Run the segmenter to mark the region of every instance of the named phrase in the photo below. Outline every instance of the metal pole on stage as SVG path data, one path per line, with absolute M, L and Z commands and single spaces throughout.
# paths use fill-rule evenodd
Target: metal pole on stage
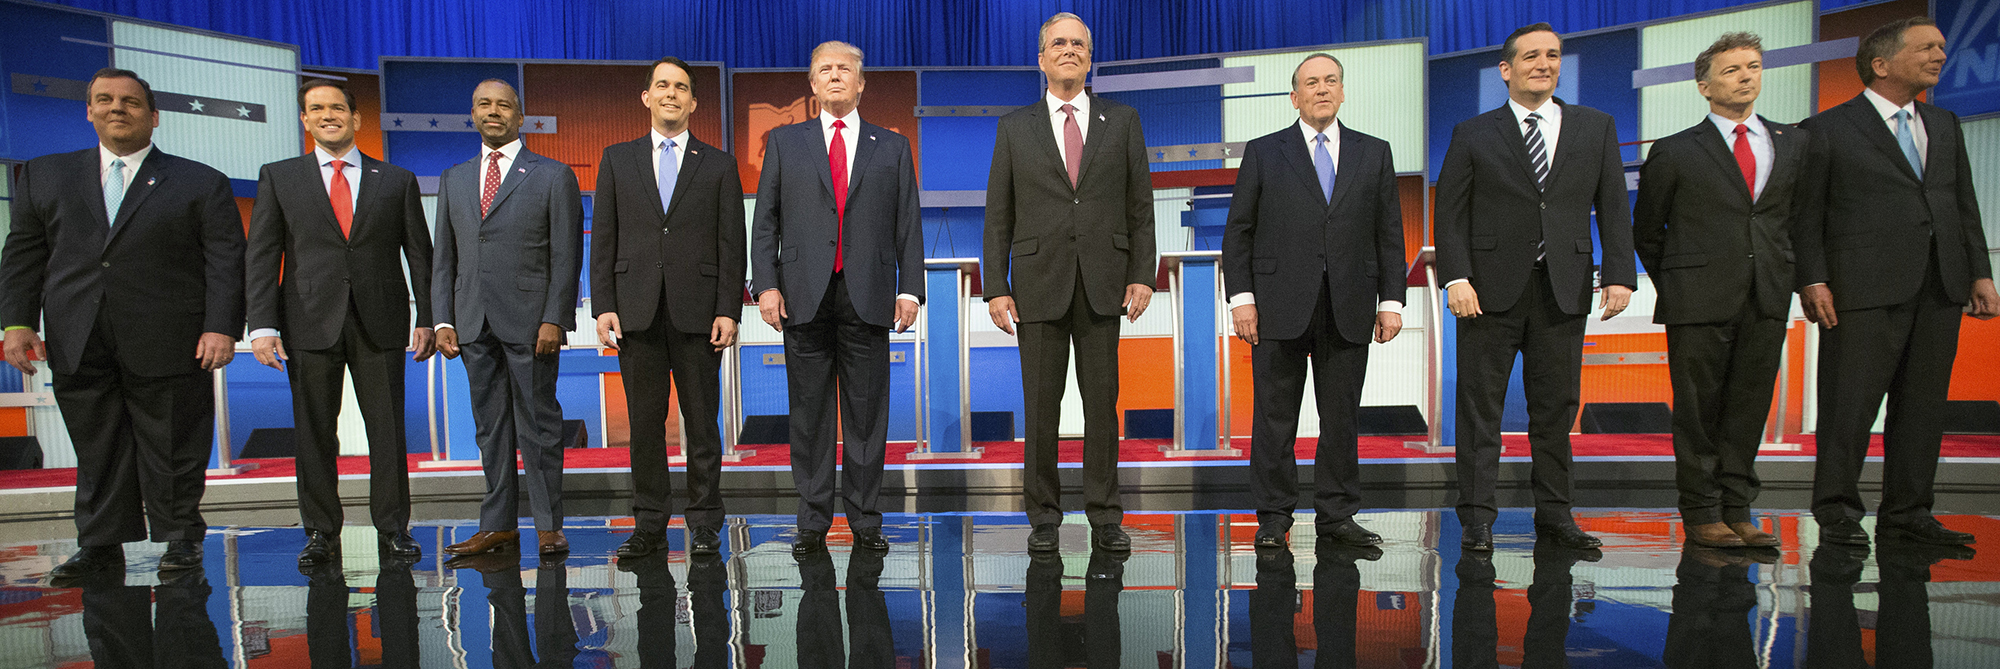
M 447 467 L 461 467 L 477 465 L 477 460 L 449 460 L 450 433 L 449 385 L 445 376 L 447 368 L 442 353 L 433 356 L 427 365 L 428 379 L 427 405 L 429 412 L 429 418 L 432 459 L 418 462 L 419 469 Z
M 212 372 L 214 403 L 214 412 L 217 466 L 206 471 L 207 476 L 231 476 L 257 469 L 259 465 L 252 463 L 231 464 L 232 437 L 230 427 L 230 416 L 228 400 L 226 367 Z
M 1205 333 L 1184 333 L 1185 295 L 1188 286 L 1183 276 L 1183 266 L 1187 261 L 1210 262 L 1219 260 L 1221 252 L 1216 249 L 1160 252 L 1160 266 L 1165 270 L 1168 280 L 1169 303 L 1171 308 L 1174 382 L 1173 403 L 1173 439 L 1171 444 L 1160 446 L 1160 453 L 1169 458 L 1216 456 L 1233 457 L 1242 453 L 1229 441 L 1226 429 L 1218 431 L 1213 440 L 1203 437 L 1207 443 L 1197 448 L 1189 448 L 1187 432 L 1187 417 L 1188 409 L 1185 341 L 1189 336 L 1215 337 L 1215 319 L 1225 312 L 1211 309 L 1212 318 Z M 1216 304 L 1221 278 L 1218 266 L 1209 284 L 1205 298 Z M 1225 388 L 1228 370 L 1225 358 L 1220 367 Z M 1221 410 L 1226 400 L 1219 398 L 1211 409 Z M 1220 349 L 1226 356 L 1226 346 Z
M 1442 392 L 1443 304 L 1435 263 L 1436 247 L 1426 246 L 1419 251 L 1413 270 L 1422 271 L 1424 303 L 1423 313 L 1424 327 L 1424 388 L 1425 416 L 1427 425 L 1426 440 L 1422 442 L 1405 442 L 1405 446 L 1415 448 L 1426 453 L 1441 453 L 1456 450 L 1442 444 Z
M 1777 400 L 1775 409 L 1768 418 L 1765 436 L 1759 450 L 1763 452 L 1797 452 L 1802 450 L 1802 444 L 1786 442 L 1787 414 L 1789 408 L 1790 342 L 1793 320 L 1787 315 L 1785 337 L 1781 344 L 1780 355 L 1780 364 L 1777 377 Z

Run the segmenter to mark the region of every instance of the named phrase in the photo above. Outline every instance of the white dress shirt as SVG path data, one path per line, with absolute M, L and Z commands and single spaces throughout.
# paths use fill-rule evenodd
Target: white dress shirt
M 360 155 L 357 147 L 351 146 L 348 151 L 337 159 L 344 161 L 343 172 L 347 178 L 349 186 L 350 212 L 357 206 L 361 180 Z M 314 154 L 320 172 L 324 190 L 331 199 L 334 172 L 331 163 L 336 157 L 315 143 Z M 251 341 L 264 337 L 281 337 L 281 331 L 275 328 L 260 328 L 250 332 L 249 337 Z
M 1333 160 L 1333 167 L 1335 174 L 1335 182 L 1338 183 L 1338 161 L 1340 154 L 1340 125 L 1336 123 L 1329 124 L 1325 131 L 1314 129 L 1302 118 L 1296 126 L 1302 134 L 1307 147 L 1308 157 L 1314 153 L 1318 135 L 1324 132 L 1329 155 Z M 1231 295 L 1228 301 L 1228 307 L 1232 310 L 1237 307 L 1256 304 L 1254 293 L 1246 291 Z M 1384 300 L 1379 303 L 1378 312 L 1394 312 L 1399 313 L 1404 305 L 1400 300 Z
M 1054 95 L 1051 90 L 1045 93 L 1045 102 L 1049 108 L 1052 130 L 1060 156 L 1064 159 L 1066 166 L 1068 158 L 1066 147 L 1064 147 L 1064 128 L 1069 115 L 1060 110 L 1065 104 L 1075 106 L 1075 117 L 1080 131 L 1080 139 L 1086 143 L 1090 126 L 1090 95 L 1080 92 L 1072 100 L 1064 101 Z
M 483 189 L 485 177 L 491 162 L 497 162 L 500 182 L 504 183 L 512 164 L 524 146 L 522 141 L 519 137 L 507 144 L 495 149 L 482 144 L 478 158 L 479 164 L 478 172 L 475 176 L 475 183 L 478 189 Z M 433 328 L 439 330 L 454 328 L 450 322 L 440 322 Z M 494 160 L 488 157 L 496 150 L 503 155 Z M 437 224 L 448 225 L 448 221 L 440 220 Z
M 1865 89 L 1863 94 L 1874 107 L 1883 120 L 1892 137 L 1896 134 L 1897 121 L 1893 117 L 1898 110 L 1907 110 L 1910 114 L 1910 129 L 1920 162 L 1927 167 L 1928 155 L 1928 135 L 1922 116 L 1918 114 L 1914 101 L 1899 107 L 1871 89 Z
M 108 148 L 100 144 L 100 187 L 107 185 L 110 177 L 111 163 L 115 160 L 122 159 L 124 163 L 121 173 L 124 189 L 128 193 L 138 170 L 155 146 L 149 143 L 146 147 L 122 157 L 115 154 Z M 118 212 L 106 212 L 109 219 L 115 222 Z
M 662 143 L 671 140 L 674 144 L 673 149 L 677 173 L 685 164 L 685 159 L 687 148 L 691 135 L 690 131 L 684 130 L 675 136 L 669 137 L 662 134 L 655 128 L 650 133 L 650 142 L 651 170 L 656 184 L 660 181 L 659 166 Z
M 1748 130 L 1746 134 L 1748 144 L 1753 156 L 1755 168 L 1755 187 L 1752 193 L 1754 201 L 1759 198 L 1767 183 L 1774 159 L 1773 138 L 1759 117 L 1752 113 L 1743 124 Z M 1737 122 L 1711 112 L 1707 117 L 1721 133 L 1726 152 L 1733 156 L 1735 137 L 1735 129 Z

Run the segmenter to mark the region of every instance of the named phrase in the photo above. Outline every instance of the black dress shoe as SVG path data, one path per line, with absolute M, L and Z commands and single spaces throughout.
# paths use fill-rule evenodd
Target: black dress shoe
M 378 547 L 382 555 L 403 558 L 420 558 L 423 552 L 419 543 L 406 531 L 382 532 L 378 534 Z
M 1129 537 L 1118 523 L 1107 523 L 1098 525 L 1093 528 L 1093 542 L 1096 547 L 1108 551 L 1129 551 L 1131 547 L 1131 542 Z
M 882 534 L 879 528 L 871 527 L 854 531 L 853 537 L 854 546 L 873 551 L 888 551 L 891 545 Z
M 1360 526 L 1350 518 L 1320 529 L 1318 533 L 1320 537 L 1332 539 L 1351 546 L 1371 546 L 1380 544 L 1382 540 L 1378 534 L 1371 532 Z
M 802 529 L 797 532 L 797 537 L 790 549 L 795 557 L 806 556 L 826 552 L 825 531 L 821 530 L 806 530 Z
M 1870 542 L 1869 536 L 1856 519 L 1842 519 L 1831 523 L 1821 524 L 1819 530 L 1821 542 L 1857 546 L 1868 546 Z
M 615 552 L 616 557 L 620 559 L 629 559 L 647 556 L 667 546 L 667 542 L 664 536 L 657 533 L 642 530 L 637 531 L 617 548 Z
M 333 560 L 339 553 L 338 534 L 313 530 L 305 530 L 307 541 L 297 558 L 298 567 L 303 571 L 310 570 L 315 566 Z
M 1351 544 L 1322 535 L 1315 544 L 1315 555 L 1323 561 L 1340 560 L 1351 562 L 1358 560 L 1373 561 L 1380 559 L 1385 553 L 1379 546 Z
M 1495 549 L 1491 523 L 1476 523 L 1462 527 L 1461 545 L 1463 549 L 1473 551 L 1490 552 Z
M 710 527 L 695 527 L 690 530 L 690 536 L 689 555 L 715 555 L 719 554 L 721 542 L 718 529 Z
M 50 571 L 48 576 L 52 580 L 73 579 L 92 574 L 110 572 L 123 572 L 125 565 L 125 557 L 121 545 L 109 546 L 83 546 L 67 560 Z
M 1973 543 L 1976 538 L 1973 534 L 1955 531 L 1946 528 L 1934 518 L 1927 517 L 1913 522 L 1889 524 L 1878 521 L 1877 535 L 1880 539 L 1949 546 L 1960 546 Z
M 160 559 L 159 570 L 165 571 L 196 568 L 201 566 L 203 558 L 203 549 L 200 541 L 189 540 L 168 541 L 169 547 Z
M 1573 550 L 1582 550 L 1593 549 L 1601 547 L 1602 543 L 1599 539 L 1583 531 L 1574 524 L 1564 524 L 1560 525 L 1536 525 L 1536 531 L 1539 536 L 1553 541 L 1556 545 Z
M 1254 547 L 1258 549 L 1282 549 L 1290 547 L 1285 531 L 1274 526 L 1263 526 L 1258 529 L 1254 537 Z
M 1028 538 L 1028 550 L 1032 552 L 1050 552 L 1057 551 L 1060 547 L 1060 537 L 1058 531 L 1059 525 L 1054 523 L 1045 523 L 1034 526 Z

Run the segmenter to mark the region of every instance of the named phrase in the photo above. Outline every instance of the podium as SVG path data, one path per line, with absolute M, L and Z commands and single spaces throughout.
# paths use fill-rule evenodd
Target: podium
M 1159 447 L 1163 455 L 1172 458 L 1237 456 L 1243 451 L 1233 448 L 1218 429 L 1218 419 L 1228 415 L 1224 398 L 1218 397 L 1218 387 L 1227 388 L 1231 369 L 1220 338 L 1221 299 L 1220 250 L 1169 251 L 1160 254 L 1160 272 L 1166 275 L 1169 301 L 1173 322 L 1174 426 L 1172 443 Z M 1190 289 L 1197 294 L 1189 300 Z
M 969 362 L 971 324 L 966 313 L 973 296 L 979 293 L 979 258 L 943 258 L 925 260 L 926 291 L 930 298 L 919 317 L 918 354 L 918 446 L 908 457 L 911 461 L 980 459 L 984 450 L 972 446 L 971 432 Z

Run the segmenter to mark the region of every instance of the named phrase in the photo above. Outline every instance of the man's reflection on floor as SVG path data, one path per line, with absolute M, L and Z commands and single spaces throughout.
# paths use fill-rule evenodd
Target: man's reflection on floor
M 1891 540 L 1878 542 L 1877 564 L 1881 581 L 1875 586 L 1878 602 L 1875 618 L 1875 666 L 1881 668 L 1928 668 L 1934 665 L 1928 591 L 1932 566 L 1944 560 L 1972 560 L 1977 550 L 1967 546 L 1939 546 Z M 1862 626 L 1853 599 L 1868 551 L 1866 547 L 1823 544 L 1812 554 L 1810 572 L 1812 580 L 1809 592 L 1807 662 L 1810 667 L 1868 667 L 1862 641 Z
M 202 568 L 168 573 L 157 587 L 127 586 L 124 572 L 94 574 L 70 585 L 82 588 L 83 625 L 94 664 L 99 667 L 118 667 L 172 669 L 218 668 L 226 667 L 217 630 L 207 612 L 207 602 L 213 591 Z
M 456 558 L 446 567 L 477 569 L 488 592 L 488 603 L 492 613 L 492 647 L 494 665 L 500 669 L 567 668 L 575 665 L 578 637 L 570 609 L 566 567 L 562 560 L 543 559 L 536 572 L 534 635 L 530 638 L 525 589 L 518 553 L 490 553 Z
M 1758 551 L 1747 548 L 1725 550 L 1689 544 L 1684 547 L 1677 569 L 1665 647 L 1662 658 L 1665 664 L 1676 669 L 1716 669 L 1760 667 L 1749 616 L 1759 605 L 1755 588 L 1749 575 L 1763 559 L 1776 559 L 1776 550 Z
M 1375 546 L 1350 546 L 1328 541 L 1318 545 L 1313 588 L 1313 613 L 1316 654 L 1315 667 L 1325 669 L 1350 669 L 1356 665 L 1356 626 L 1360 577 L 1357 560 L 1378 560 L 1384 552 Z M 1254 668 L 1297 667 L 1299 651 L 1294 618 L 1301 607 L 1292 553 L 1288 550 L 1267 550 L 1257 552 L 1256 588 L 1250 593 L 1249 605 L 1251 618 L 1252 664 Z
M 1093 551 L 1084 573 L 1084 609 L 1080 621 L 1062 616 L 1063 565 L 1059 555 L 1032 555 L 1025 581 L 1026 626 L 1029 664 L 1033 668 L 1085 666 L 1094 669 L 1119 667 L 1122 660 L 1122 630 L 1119 605 L 1128 553 Z
M 1248 596 L 1252 665 L 1253 669 L 1296 668 L 1298 661 L 1295 617 L 1301 606 L 1294 568 L 1294 556 L 1289 550 L 1259 550 L 1256 555 L 1255 587 Z
M 1523 668 L 1568 667 L 1566 644 L 1574 601 L 1572 569 L 1578 561 L 1596 561 L 1602 558 L 1601 551 L 1594 549 L 1581 550 L 1564 548 L 1548 543 L 1537 543 L 1533 553 L 1534 571 L 1527 595 L 1530 611 L 1523 643 Z M 1469 669 L 1498 667 L 1498 632 L 1495 603 L 1496 577 L 1491 554 L 1465 551 L 1454 569 L 1459 581 L 1453 612 L 1453 636 L 1452 667 Z
M 358 663 L 349 631 L 353 627 L 349 609 L 350 590 L 339 562 L 326 562 L 308 572 L 307 621 L 307 638 L 309 658 L 314 669 L 332 667 L 345 669 Z M 375 582 L 375 603 L 373 617 L 380 636 L 380 666 L 387 668 L 416 668 L 420 663 L 416 593 L 411 560 L 386 559 L 381 562 Z
M 677 614 L 679 593 L 667 553 L 657 552 L 647 556 L 617 561 L 617 568 L 634 574 L 640 595 L 640 606 L 637 613 L 639 667 L 672 669 L 679 666 L 677 653 L 679 640 Z M 719 555 L 689 556 L 687 567 L 687 577 L 695 648 L 692 667 L 696 669 L 727 668 L 730 657 L 728 645 L 727 569 Z

